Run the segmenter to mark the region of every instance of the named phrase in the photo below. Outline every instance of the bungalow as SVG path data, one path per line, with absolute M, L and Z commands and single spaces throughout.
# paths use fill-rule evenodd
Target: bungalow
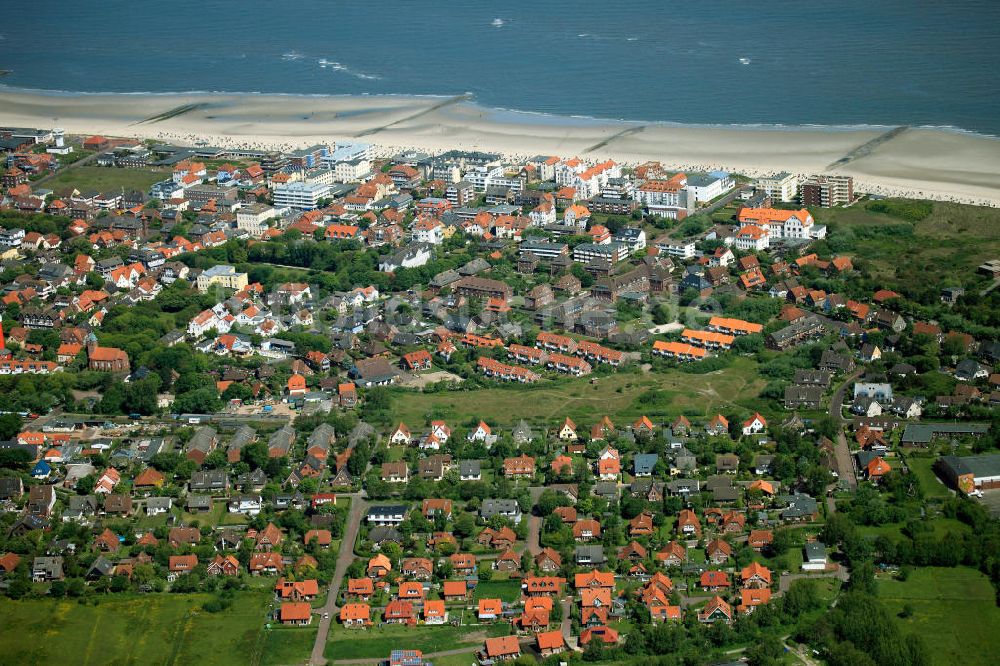
M 751 530 L 749 534 L 747 544 L 758 553 L 773 542 L 773 532 L 769 530 Z
M 286 580 L 284 577 L 278 579 L 274 587 L 276 598 L 280 600 L 311 601 L 315 599 L 319 593 L 318 580 L 312 579 L 297 581 Z
M 520 645 L 516 636 L 503 636 L 485 639 L 484 646 L 481 655 L 480 663 L 488 662 L 493 663 L 501 661 L 519 658 L 521 656 Z
M 452 500 L 446 499 L 429 498 L 423 500 L 422 507 L 422 513 L 425 518 L 432 519 L 439 515 L 443 516 L 447 519 L 450 519 L 452 515 Z
M 480 621 L 493 621 L 501 618 L 503 614 L 502 603 L 501 599 L 494 598 L 488 599 L 480 599 L 477 608 L 477 616 Z
M 405 445 L 409 444 L 412 438 L 410 431 L 405 424 L 401 422 L 390 434 L 389 439 L 390 445 Z
M 576 522 L 573 526 L 572 530 L 575 539 L 579 541 L 591 541 L 589 540 L 600 538 L 601 534 L 601 525 L 597 520 L 591 519 L 583 519 Z
M 448 619 L 448 613 L 443 600 L 428 600 L 424 602 L 423 612 L 425 624 L 430 625 L 441 625 L 447 623 Z
M 409 480 L 409 472 L 407 463 L 404 461 L 386 462 L 381 464 L 381 479 L 386 482 L 391 483 L 407 483 Z
M 580 633 L 579 643 L 584 646 L 588 645 L 591 641 L 596 640 L 605 645 L 614 645 L 618 643 L 619 639 L 619 635 L 617 631 L 607 626 L 593 626 L 585 629 Z
M 712 598 L 698 614 L 698 618 L 699 622 L 708 623 L 712 623 L 719 621 L 730 623 L 733 616 L 731 606 L 718 595 Z
M 708 591 L 715 591 L 724 590 L 732 586 L 728 574 L 722 571 L 714 570 L 709 570 L 702 573 L 699 580 L 699 586 Z
M 379 553 L 369 559 L 366 570 L 368 577 L 375 579 L 385 577 L 392 569 L 391 561 L 386 555 Z
M 689 509 L 683 509 L 679 512 L 676 527 L 678 534 L 690 537 L 700 537 L 701 533 L 701 527 L 699 519 L 693 511 Z
M 714 564 L 722 564 L 728 561 L 733 555 L 732 547 L 726 542 L 720 539 L 714 539 L 706 545 L 705 552 L 707 559 Z
M 754 612 L 756 607 L 769 603 L 771 596 L 771 589 L 766 588 L 749 588 L 740 590 L 740 603 L 737 607 L 738 612 L 745 615 Z
M 527 455 L 523 454 L 516 457 L 506 458 L 504 461 L 504 473 L 507 478 L 532 478 L 535 473 L 535 459 Z
M 359 598 L 363 600 L 368 600 L 374 593 L 374 582 L 372 578 L 364 577 L 366 578 L 350 578 L 348 581 L 346 596 L 353 598 Z
M 307 602 L 291 602 L 282 604 L 278 613 L 278 618 L 281 624 L 287 625 L 305 626 L 311 624 L 312 614 L 312 606 Z
M 468 594 L 469 589 L 465 580 L 460 581 L 443 581 L 442 586 L 442 595 L 446 601 L 462 601 L 466 599 Z
M 397 595 L 397 599 L 420 602 L 424 599 L 425 593 L 423 584 L 418 581 L 404 581 L 399 584 Z
M 744 588 L 758 589 L 770 587 L 772 579 L 771 571 L 766 567 L 756 562 L 751 562 L 751 564 L 741 570 L 741 579 Z
M 169 556 L 168 565 L 168 571 L 173 574 L 186 574 L 191 572 L 198 564 L 198 560 L 196 555 L 175 555 Z

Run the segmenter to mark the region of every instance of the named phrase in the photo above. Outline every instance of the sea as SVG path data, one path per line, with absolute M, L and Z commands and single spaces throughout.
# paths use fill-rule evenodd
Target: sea
M 0 87 L 76 92 L 256 92 L 323 95 L 471 95 L 475 103 L 488 108 L 572 117 L 589 117 L 706 125 L 847 126 L 936 126 L 1000 136 L 1000 0 L 816 0 L 737 1 L 733 0 L 504 0 L 380 0 L 372 3 L 353 0 L 242 0 L 238 2 L 102 0 L 34 0 L 4 13 L 0 36 Z

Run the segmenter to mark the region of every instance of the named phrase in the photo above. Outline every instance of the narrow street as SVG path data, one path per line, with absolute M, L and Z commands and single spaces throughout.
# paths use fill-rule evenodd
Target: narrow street
M 864 367 L 857 370 L 845 379 L 837 389 L 831 398 L 829 413 L 837 427 L 837 435 L 835 443 L 835 456 L 837 471 L 840 479 L 845 481 L 851 491 L 857 489 L 857 481 L 846 435 L 843 430 L 843 424 L 844 420 L 842 414 L 844 396 L 848 387 L 864 373 Z
M 542 520 L 540 516 L 533 515 L 529 516 L 528 533 L 526 547 L 527 552 L 533 557 L 541 552 L 540 541 L 540 530 Z
M 319 623 L 316 640 L 314 645 L 309 663 L 316 666 L 326 663 L 324 652 L 331 624 L 335 619 L 335 614 L 338 609 L 337 600 L 339 590 L 348 568 L 354 559 L 354 548 L 362 520 L 366 514 L 368 504 L 359 493 L 349 495 L 351 499 L 351 505 L 336 564 L 335 572 L 328 589 L 328 595 L 325 605 L 317 611 L 319 615 Z

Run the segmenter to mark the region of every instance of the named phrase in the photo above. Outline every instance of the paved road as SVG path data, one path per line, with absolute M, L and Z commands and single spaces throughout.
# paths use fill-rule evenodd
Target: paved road
M 319 625 L 309 664 L 318 666 L 326 663 L 324 652 L 331 624 L 334 620 L 336 613 L 339 609 L 337 602 L 338 593 L 348 568 L 354 559 L 354 549 L 360 526 L 361 521 L 366 514 L 368 503 L 357 493 L 351 495 L 351 505 L 336 564 L 334 575 L 329 586 L 327 599 L 325 605 L 319 609 Z
M 847 387 L 864 373 L 864 368 L 860 368 L 845 379 L 832 396 L 829 409 L 829 414 L 838 428 L 835 446 L 835 458 L 839 479 L 845 480 L 851 490 L 857 489 L 857 481 L 854 470 L 854 466 L 851 459 L 849 446 L 843 428 L 844 419 L 842 413 L 844 397 Z
M 478 648 L 477 644 L 470 643 L 466 648 L 457 648 L 449 650 L 423 654 L 424 659 L 432 658 L 459 655 L 473 652 Z M 367 659 L 335 660 L 333 663 L 346 665 L 349 664 L 355 665 L 372 664 L 383 664 L 387 662 L 386 658 L 371 658 Z
M 560 627 L 563 636 L 567 646 L 573 650 L 578 650 L 578 639 L 572 635 L 571 609 L 572 603 L 572 599 L 568 597 L 561 600 L 562 614 L 562 619 Z

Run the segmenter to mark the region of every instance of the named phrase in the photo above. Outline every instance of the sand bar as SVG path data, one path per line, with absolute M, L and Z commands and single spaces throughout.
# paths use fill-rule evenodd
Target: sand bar
M 315 143 L 354 139 L 376 144 L 384 156 L 408 147 L 435 153 L 453 149 L 488 150 L 515 157 L 545 154 L 616 160 L 626 164 L 657 160 L 672 168 L 693 170 L 718 168 L 753 175 L 786 171 L 802 174 L 837 173 L 853 174 L 858 191 L 968 202 L 1000 206 L 1000 139 L 940 129 L 909 129 L 874 147 L 870 152 L 830 171 L 829 166 L 885 133 L 889 128 L 812 128 L 692 126 L 562 117 L 488 109 L 462 98 L 387 96 L 337 96 L 185 94 L 71 94 L 0 90 L 0 126 L 62 127 L 69 133 L 152 138 L 189 145 L 202 140 L 212 145 L 291 149 Z M 148 121 L 189 104 L 197 107 L 162 120 Z

